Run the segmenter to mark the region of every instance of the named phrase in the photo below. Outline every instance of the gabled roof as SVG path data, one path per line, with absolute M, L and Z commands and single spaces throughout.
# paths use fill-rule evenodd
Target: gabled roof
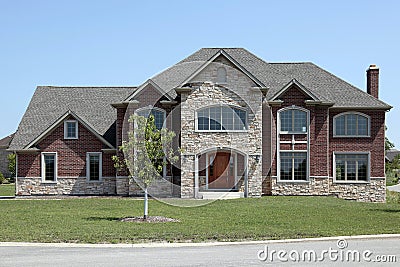
M 15 134 L 14 132 L 13 134 L 12 134 L 1 139 L 0 140 L 0 148 L 8 148 Z
M 271 100 L 275 96 L 288 84 L 295 79 L 300 84 L 310 92 L 313 96 L 326 103 L 334 103 L 333 108 L 368 108 L 389 110 L 391 106 L 373 97 L 362 90 L 350 84 L 312 63 L 307 62 L 301 63 L 268 63 L 243 48 L 203 48 L 179 62 L 177 65 L 186 64 L 193 62 L 206 62 L 212 59 L 218 53 L 222 50 L 239 65 L 250 73 L 270 89 L 267 94 L 267 100 Z M 183 79 L 177 77 L 174 79 Z M 186 72 L 182 77 L 187 75 Z
M 396 149 L 391 149 L 387 151 L 386 154 L 386 159 L 390 162 L 392 162 L 394 158 L 398 155 L 400 155 L 400 151 Z
M 116 110 L 109 104 L 121 101 L 134 91 L 136 87 L 66 87 L 38 86 L 22 119 L 18 129 L 10 145 L 9 150 L 18 150 L 27 149 L 27 146 L 49 129 L 64 115 L 70 111 L 86 123 L 97 133 L 114 146 L 115 138 L 112 133 L 115 126 L 116 114 Z
M 282 95 L 289 89 L 294 85 L 298 88 L 305 94 L 315 101 L 320 101 L 320 99 L 316 96 L 309 90 L 303 85 L 295 79 L 292 79 L 292 80 L 274 95 L 275 96 L 270 97 L 271 102 L 272 101 L 276 100 Z

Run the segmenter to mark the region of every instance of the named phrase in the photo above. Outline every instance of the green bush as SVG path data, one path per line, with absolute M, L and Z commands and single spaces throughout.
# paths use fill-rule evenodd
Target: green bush
M 15 179 L 14 178 L 16 174 L 16 154 L 12 153 L 14 154 L 9 154 L 7 158 L 8 158 L 8 169 L 10 173 L 11 177 L 10 178 L 10 182 L 14 182 Z
M 0 173 L 0 184 L 6 183 L 7 181 L 7 180 L 1 172 Z

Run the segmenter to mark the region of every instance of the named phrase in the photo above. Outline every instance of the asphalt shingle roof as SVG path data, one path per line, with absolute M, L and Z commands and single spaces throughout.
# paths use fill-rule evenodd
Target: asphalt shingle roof
M 373 97 L 362 90 L 350 84 L 325 70 L 310 62 L 298 63 L 268 63 L 243 48 L 202 48 L 165 71 L 157 75 L 152 79 L 163 91 L 168 92 L 173 89 L 185 80 L 195 71 L 212 58 L 222 50 L 240 65 L 270 89 L 266 97 L 270 99 L 274 96 L 287 84 L 294 79 L 299 82 L 321 101 L 334 103 L 334 107 L 352 108 L 373 108 L 390 109 L 391 107 L 385 103 Z
M 10 135 L 5 137 L 0 140 L 0 148 L 8 148 L 14 136 L 14 133 Z
M 112 131 L 111 129 L 116 119 L 116 111 L 110 104 L 121 101 L 134 91 L 136 87 L 66 87 L 38 86 L 22 119 L 18 129 L 10 145 L 9 149 L 16 150 L 23 149 L 31 142 L 50 127 L 67 112 L 71 111 L 90 125 L 99 134 L 112 144 L 114 143 Z

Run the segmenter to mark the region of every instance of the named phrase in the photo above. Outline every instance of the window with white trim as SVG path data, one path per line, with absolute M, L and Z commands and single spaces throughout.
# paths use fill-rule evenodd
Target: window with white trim
M 98 152 L 91 152 L 87 153 L 87 176 L 88 180 L 93 181 L 97 181 L 101 180 L 102 176 L 102 153 Z
M 369 116 L 361 113 L 352 112 L 348 112 L 343 114 L 340 114 L 334 117 L 334 137 L 370 137 L 370 120 Z
M 360 181 L 365 182 L 369 180 L 369 153 L 335 153 L 334 159 L 335 163 L 334 162 L 335 170 L 335 182 L 355 182 Z
M 283 133 L 300 133 L 304 134 L 307 133 L 308 127 L 307 128 L 308 125 L 307 112 L 299 109 L 297 108 L 291 108 L 279 112 L 280 118 L 280 132 Z
M 45 182 L 55 182 L 57 179 L 57 153 L 53 152 L 43 152 L 41 155 L 42 169 L 42 181 Z
M 75 120 L 66 120 L 68 121 L 64 121 L 64 139 L 78 139 L 78 122 Z
M 307 152 L 280 152 L 280 180 L 289 181 L 307 181 Z
M 154 117 L 155 125 L 158 130 L 161 130 L 164 126 L 164 125 L 166 114 L 165 110 L 159 109 L 161 108 L 149 107 L 144 107 L 146 108 L 141 108 L 135 111 L 136 114 L 143 117 L 147 118 L 151 115 L 155 116 Z
M 201 109 L 197 110 L 196 114 L 197 116 L 196 130 L 201 131 L 243 131 L 247 129 L 247 113 L 245 110 L 231 106 L 214 106 L 212 107 L 208 107 Z

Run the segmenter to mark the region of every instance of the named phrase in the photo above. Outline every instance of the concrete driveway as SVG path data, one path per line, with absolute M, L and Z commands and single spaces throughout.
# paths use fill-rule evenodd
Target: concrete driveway
M 387 189 L 390 191 L 393 191 L 400 192 L 400 184 L 396 184 L 398 185 L 388 186 L 387 185 Z

